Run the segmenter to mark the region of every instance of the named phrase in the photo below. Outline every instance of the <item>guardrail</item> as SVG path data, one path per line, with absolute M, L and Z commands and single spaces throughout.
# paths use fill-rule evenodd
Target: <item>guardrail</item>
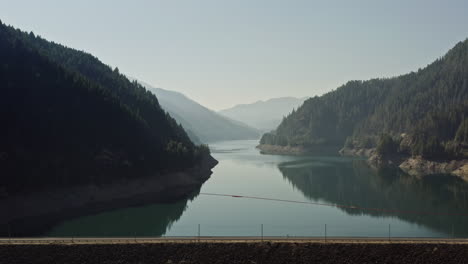
M 8 238 L 0 238 L 0 244 L 110 244 L 151 243 L 205 243 L 248 242 L 256 243 L 261 242 L 300 242 L 323 243 L 401 243 L 468 243 L 468 239 L 462 238 L 452 238 L 410 237 L 393 237 L 391 238 L 385 237 L 320 237 L 270 236 L 266 237 L 242 236 L 229 236 L 225 237 L 217 236 L 172 236 L 170 237 L 52 237 Z

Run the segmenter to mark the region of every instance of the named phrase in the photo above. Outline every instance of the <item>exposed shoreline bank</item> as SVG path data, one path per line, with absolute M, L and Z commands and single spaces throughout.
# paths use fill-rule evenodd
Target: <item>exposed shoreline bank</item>
M 304 155 L 308 153 L 306 149 L 301 147 L 283 146 L 261 144 L 255 147 L 259 149 L 261 154 L 282 155 Z
M 351 156 L 368 157 L 368 164 L 376 168 L 392 166 L 399 168 L 410 175 L 419 177 L 434 174 L 448 174 L 459 177 L 468 182 L 468 160 L 464 159 L 458 160 L 432 160 L 426 159 L 420 156 L 396 155 L 388 158 L 384 158 L 376 153 L 376 148 L 362 149 L 357 149 L 343 148 L 339 153 L 346 156 Z
M 390 166 L 399 168 L 410 175 L 420 177 L 433 174 L 450 174 L 461 178 L 466 181 L 468 181 L 468 159 L 458 160 L 429 160 L 419 156 L 412 157 L 412 156 L 397 155 L 390 158 L 385 159 L 378 155 L 375 148 L 342 148 L 336 152 L 343 156 L 348 156 L 366 158 L 369 165 L 375 168 L 386 167 Z M 335 148 L 329 147 L 322 147 L 313 150 L 298 146 L 284 146 L 260 144 L 255 148 L 259 149 L 261 154 L 280 155 L 297 155 L 295 156 L 307 155 L 317 153 L 323 153 L 324 150 L 331 151 Z
M 0 220 L 0 225 L 5 226 L 16 222 L 17 235 L 27 234 L 36 230 L 45 230 L 57 222 L 74 217 L 92 214 L 119 208 L 142 205 L 150 203 L 174 201 L 195 195 L 201 186 L 212 174 L 211 170 L 218 162 L 209 154 L 195 167 L 182 171 L 141 178 L 120 180 L 112 183 L 101 185 L 90 184 L 55 190 L 44 191 L 28 194 L 14 195 L 0 200 L 0 211 L 7 212 Z M 23 222 L 25 229 L 21 228 Z
M 338 154 L 339 148 L 335 146 L 322 146 L 314 148 L 306 148 L 299 146 L 281 146 L 275 145 L 261 144 L 255 147 L 259 149 L 261 154 L 274 155 L 290 155 L 297 156 L 313 154 Z

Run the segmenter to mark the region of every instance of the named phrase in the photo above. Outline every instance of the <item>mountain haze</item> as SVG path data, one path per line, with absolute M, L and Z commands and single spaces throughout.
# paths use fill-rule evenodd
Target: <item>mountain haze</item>
M 239 121 L 232 120 L 217 113 L 203 106 L 184 95 L 178 92 L 152 87 L 151 85 L 138 81 L 154 94 L 156 95 L 162 108 L 164 109 L 181 124 L 188 133 L 192 140 L 205 143 L 217 141 L 229 140 L 252 139 L 258 139 L 260 136 L 260 132 Z
M 219 111 L 219 113 L 229 118 L 243 122 L 252 127 L 254 127 L 264 132 L 270 131 L 276 128 L 281 122 L 282 118 L 286 116 L 303 103 L 307 98 L 282 97 L 280 98 L 275 98 L 264 101 L 259 101 L 249 104 L 240 104 L 230 108 Z

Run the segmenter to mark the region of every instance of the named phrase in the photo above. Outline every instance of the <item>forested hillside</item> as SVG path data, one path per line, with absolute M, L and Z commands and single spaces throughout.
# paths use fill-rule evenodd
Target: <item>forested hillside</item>
M 89 54 L 47 41 L 30 33 L 25 33 L 0 23 L 0 121 L 2 125 L 0 132 L 0 196 L 22 191 L 83 183 L 100 183 L 123 177 L 140 177 L 146 175 L 154 175 L 169 171 L 175 171 L 194 166 L 202 156 L 209 152 L 206 146 L 194 146 L 183 129 L 160 106 L 156 97 L 136 82 L 131 82 L 116 69 L 112 69 Z
M 464 115 L 467 111 L 468 89 L 468 40 L 459 43 L 445 55 L 423 69 L 399 77 L 361 81 L 352 81 L 322 96 L 308 99 L 302 106 L 284 119 L 275 132 L 264 134 L 260 143 L 284 146 L 298 146 L 309 148 L 319 145 L 345 146 L 352 148 L 369 148 L 379 145 L 379 141 L 387 135 L 397 147 L 395 151 L 406 152 L 410 154 L 431 157 L 442 156 L 463 157 L 468 130 Z

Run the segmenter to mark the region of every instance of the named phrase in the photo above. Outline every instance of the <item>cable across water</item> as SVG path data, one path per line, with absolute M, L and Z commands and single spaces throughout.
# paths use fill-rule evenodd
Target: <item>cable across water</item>
M 200 195 L 215 196 L 221 197 L 240 198 L 251 199 L 272 201 L 292 203 L 304 204 L 333 207 L 339 208 L 359 210 L 366 211 L 371 211 L 385 213 L 407 214 L 420 215 L 435 215 L 458 216 L 468 216 L 468 213 L 452 212 L 443 213 L 431 212 L 419 211 L 399 210 L 379 208 L 373 208 L 363 207 L 351 205 L 335 204 L 331 203 L 324 203 L 308 201 L 302 201 L 282 199 L 263 197 L 252 196 L 238 195 L 229 194 L 213 193 L 200 193 Z

